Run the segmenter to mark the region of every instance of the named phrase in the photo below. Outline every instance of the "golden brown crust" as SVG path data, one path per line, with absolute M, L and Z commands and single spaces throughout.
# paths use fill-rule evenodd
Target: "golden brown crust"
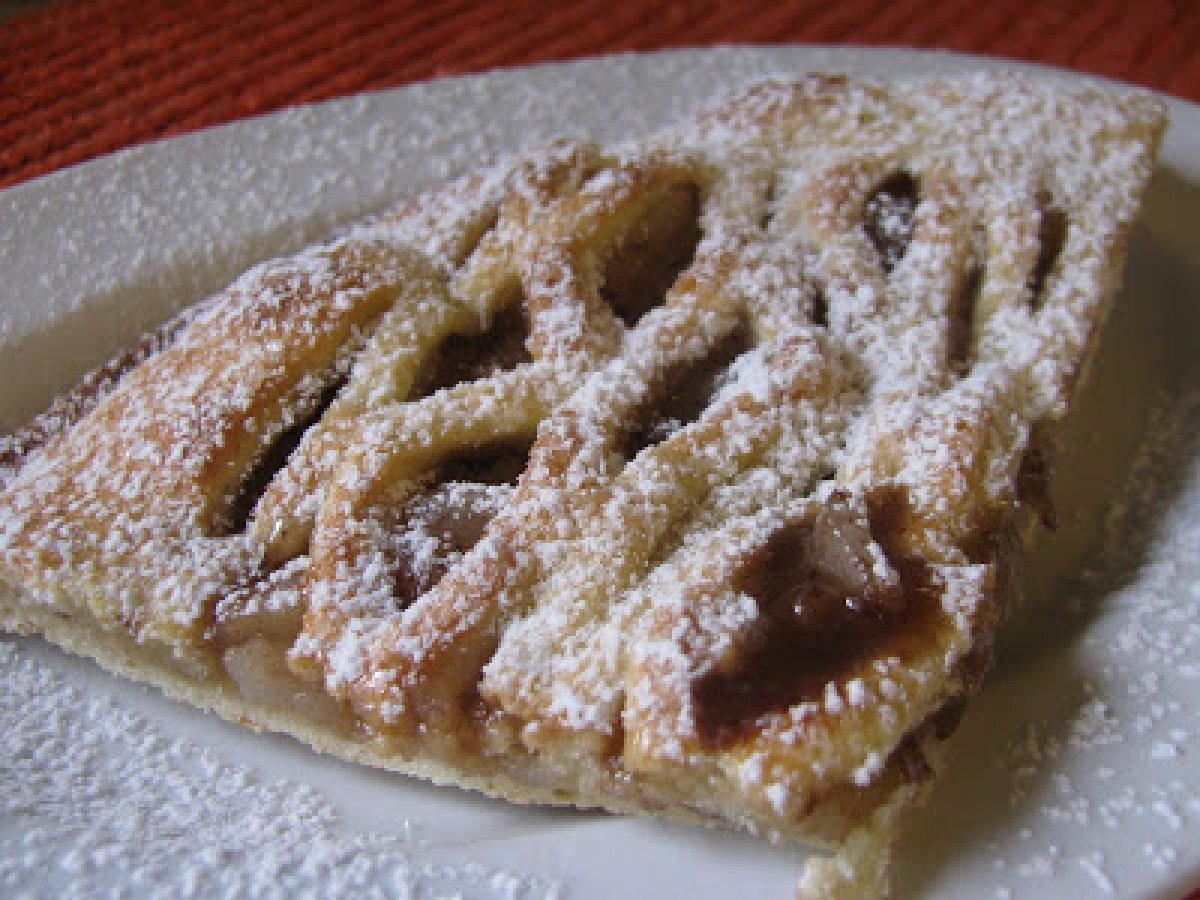
M 1157 103 L 1141 95 L 983 75 L 887 85 L 815 75 L 793 84 L 761 84 L 673 132 L 619 153 L 563 142 L 406 203 L 326 246 L 254 269 L 192 318 L 175 341 L 129 371 L 97 404 L 25 460 L 0 497 L 5 627 L 33 631 L 225 716 L 292 733 L 329 752 L 526 802 L 563 802 L 716 820 L 776 836 L 870 845 L 922 791 L 944 720 L 983 677 L 1000 613 L 1001 540 L 1022 512 L 1022 466 L 1035 432 L 1062 418 L 1101 325 L 1163 123 Z

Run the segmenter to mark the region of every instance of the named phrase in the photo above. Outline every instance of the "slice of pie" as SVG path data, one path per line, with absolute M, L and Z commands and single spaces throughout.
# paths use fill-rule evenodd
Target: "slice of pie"
M 0 614 L 6 628 L 46 638 L 225 717 L 292 734 L 337 755 L 524 802 L 576 804 L 726 823 L 774 838 L 842 845 L 845 854 L 810 870 L 807 888 L 882 890 L 884 847 L 898 813 L 918 800 L 965 699 L 984 675 L 1006 602 L 1003 582 L 1024 521 L 1041 509 L 1045 438 L 1062 419 L 1096 343 L 1163 125 L 1161 104 L 1143 94 L 1004 74 L 880 83 L 824 75 L 756 86 L 668 133 L 611 151 L 566 141 L 471 175 L 350 230 L 331 243 L 256 268 L 91 378 L 4 445 L 8 476 L 0 498 Z

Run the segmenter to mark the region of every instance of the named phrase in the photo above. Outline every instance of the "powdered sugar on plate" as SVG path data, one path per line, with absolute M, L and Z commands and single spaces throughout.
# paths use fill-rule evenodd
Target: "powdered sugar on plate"
M 1089 896 L 1160 896 L 1152 891 L 1168 885 L 1181 894 L 1200 883 L 1194 846 L 1200 823 L 1200 771 L 1196 768 L 1200 715 L 1195 700 L 1200 670 L 1194 663 L 1200 643 L 1200 488 L 1196 464 L 1200 443 L 1200 387 L 1161 399 L 1150 413 L 1122 481 L 1113 487 L 1088 565 L 1063 583 L 1054 608 L 1021 612 L 1002 648 L 999 670 L 964 724 L 947 776 L 912 844 L 942 839 L 963 825 L 962 841 L 981 840 L 979 863 L 968 873 L 951 864 L 936 882 L 949 895 L 969 884 L 974 897 L 1056 897 L 1069 885 Z M 929 865 L 922 859 L 906 872 L 901 889 L 920 890 Z M 973 813 L 953 808 L 966 785 L 972 785 Z
M 0 888 L 8 896 L 94 897 L 102 884 L 146 898 L 344 896 L 417 898 L 447 896 L 511 898 L 517 900 L 560 897 L 563 887 L 553 878 L 504 870 L 474 862 L 445 863 L 431 856 L 409 824 L 400 835 L 351 830 L 321 793 L 304 783 L 267 778 L 247 765 L 228 762 L 210 748 L 172 734 L 103 693 L 78 689 L 9 642 L 0 648 L 0 758 L 4 759 L 0 798 L 6 821 L 0 827 Z
M 1156 409 L 1126 479 L 1110 505 L 1096 566 L 1082 574 L 1083 589 L 1072 614 L 1081 621 L 1099 612 L 1108 627 L 1082 630 L 1080 658 L 1095 662 L 1062 688 L 1077 696 L 1060 719 L 1031 719 L 1003 749 L 996 767 L 1009 789 L 1009 804 L 1021 822 L 1017 847 L 995 848 L 995 869 L 1008 875 L 1013 891 L 1046 890 L 1064 868 L 1078 867 L 1097 896 L 1125 896 L 1142 871 L 1182 879 L 1181 850 L 1193 842 L 1200 825 L 1200 785 L 1195 758 L 1200 719 L 1194 700 L 1199 674 L 1191 664 L 1200 648 L 1200 485 L 1193 477 L 1177 496 L 1166 474 L 1179 459 L 1195 459 L 1200 421 L 1200 391 L 1193 391 Z M 1110 835 L 1131 835 L 1113 847 Z M 1055 835 L 1053 844 L 1040 840 L 1048 831 Z M 1131 582 L 1120 576 L 1132 570 L 1138 574 Z

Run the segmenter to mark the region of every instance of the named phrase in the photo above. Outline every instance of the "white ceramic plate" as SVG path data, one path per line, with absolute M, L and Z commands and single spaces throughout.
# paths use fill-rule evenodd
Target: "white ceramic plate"
M 945 776 L 897 854 L 897 896 L 1068 896 L 1179 897 L 1200 883 L 1200 474 L 1197 450 L 1200 419 L 1200 245 L 1200 109 L 1174 100 L 1172 125 L 1127 268 L 1126 285 L 1081 412 L 1084 426 L 1066 452 L 1060 502 L 1076 511 L 1034 559 L 1025 582 L 1031 605 L 1006 631 L 999 665 L 964 721 Z M 240 894 L 533 897 L 789 897 L 801 856 L 742 837 L 606 816 L 523 809 L 324 759 L 288 739 L 248 732 L 180 706 L 34 640 L 0 643 L 0 892 L 50 895 L 122 890 L 140 896 Z M 734 49 L 614 58 L 445 81 L 283 112 L 107 157 L 0 194 L 0 427 L 11 427 L 43 407 L 51 395 L 173 310 L 222 286 L 250 263 L 290 250 L 394 198 L 465 170 L 489 155 L 565 132 L 611 140 L 649 130 L 754 77 L 822 69 L 889 74 L 995 66 L 995 62 L 950 55 L 804 48 Z

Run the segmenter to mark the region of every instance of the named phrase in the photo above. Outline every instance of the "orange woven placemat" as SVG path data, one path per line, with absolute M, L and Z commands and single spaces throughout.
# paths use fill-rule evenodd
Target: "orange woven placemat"
M 1037 61 L 1120 78 L 1195 100 L 1200 98 L 1200 4 L 1191 0 L 876 0 L 801 0 L 773 4 L 596 0 L 474 3 L 461 0 L 345 0 L 341 2 L 210 0 L 74 0 L 18 15 L 0 24 L 0 188 L 129 145 L 291 105 L 438 76 L 612 52 L 727 43 L 847 43 L 955 49 Z

